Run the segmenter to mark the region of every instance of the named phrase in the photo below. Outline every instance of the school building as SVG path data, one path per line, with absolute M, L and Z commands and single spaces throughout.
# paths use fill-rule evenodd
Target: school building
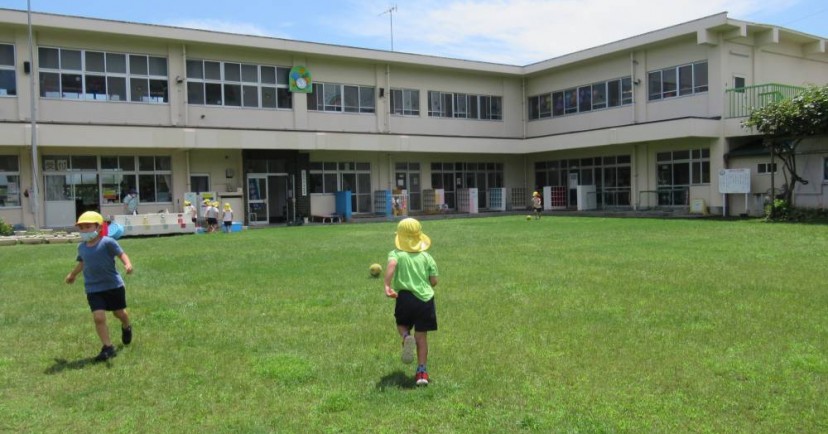
M 758 136 L 740 126 L 752 108 L 793 95 L 804 86 L 828 84 L 828 56 L 825 38 L 779 27 L 737 20 L 718 14 L 529 65 L 517 66 L 225 33 L 33 12 L 31 45 L 26 11 L 0 9 L 0 216 L 6 223 L 43 227 L 70 227 L 79 213 L 93 209 L 108 215 L 124 214 L 123 198 L 131 188 L 139 192 L 141 213 L 180 212 L 187 192 L 214 192 L 219 201 L 235 201 L 246 224 L 265 224 L 334 213 L 338 196 L 347 198 L 354 217 L 385 212 L 387 192 L 404 193 L 406 210 L 411 213 L 466 212 L 474 204 L 479 210 L 525 209 L 533 190 L 543 191 L 545 206 L 552 209 L 635 209 L 659 207 L 687 210 L 702 203 L 714 213 L 759 214 L 774 171 L 776 188 L 783 187 L 781 164 L 773 165 Z M 828 137 L 817 137 L 802 144 L 799 169 L 810 184 L 797 186 L 795 205 L 824 208 L 828 202 Z M 722 195 L 721 182 L 736 183 L 734 193 Z

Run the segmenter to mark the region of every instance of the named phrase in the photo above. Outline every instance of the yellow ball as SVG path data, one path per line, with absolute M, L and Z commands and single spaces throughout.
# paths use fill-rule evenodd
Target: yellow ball
M 532 216 L 531 215 L 527 215 L 526 218 L 527 222 L 528 221 L 532 219 Z
M 370 275 L 373 277 L 377 277 L 381 274 L 382 270 L 382 266 L 380 264 L 374 263 L 369 268 Z

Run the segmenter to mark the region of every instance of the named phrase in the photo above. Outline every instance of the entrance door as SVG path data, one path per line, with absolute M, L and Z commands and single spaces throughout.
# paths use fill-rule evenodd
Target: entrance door
M 250 225 L 254 225 L 269 224 L 268 179 L 267 174 L 249 174 L 247 178 L 248 191 L 248 217 Z
M 288 201 L 288 178 L 287 174 L 271 175 L 268 176 L 268 207 L 269 211 L 268 222 L 273 223 L 284 223 L 291 219 Z
M 67 175 L 45 175 L 45 226 L 54 228 L 57 227 L 70 227 L 75 224 L 76 212 L 75 201 L 73 197 L 71 185 L 67 181 Z

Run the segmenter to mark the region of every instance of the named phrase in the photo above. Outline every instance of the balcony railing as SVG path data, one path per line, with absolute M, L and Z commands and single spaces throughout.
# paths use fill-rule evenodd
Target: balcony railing
M 771 83 L 737 88 L 725 89 L 727 105 L 726 118 L 748 117 L 753 110 L 761 108 L 770 103 L 793 98 L 805 89 L 801 87 Z

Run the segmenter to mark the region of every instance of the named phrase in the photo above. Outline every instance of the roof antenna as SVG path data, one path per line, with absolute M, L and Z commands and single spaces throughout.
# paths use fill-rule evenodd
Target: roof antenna
M 394 51 L 393 22 L 393 13 L 398 10 L 397 9 L 397 5 L 395 5 L 379 14 L 380 15 L 389 14 L 390 20 L 390 26 L 391 46 L 391 51 Z

